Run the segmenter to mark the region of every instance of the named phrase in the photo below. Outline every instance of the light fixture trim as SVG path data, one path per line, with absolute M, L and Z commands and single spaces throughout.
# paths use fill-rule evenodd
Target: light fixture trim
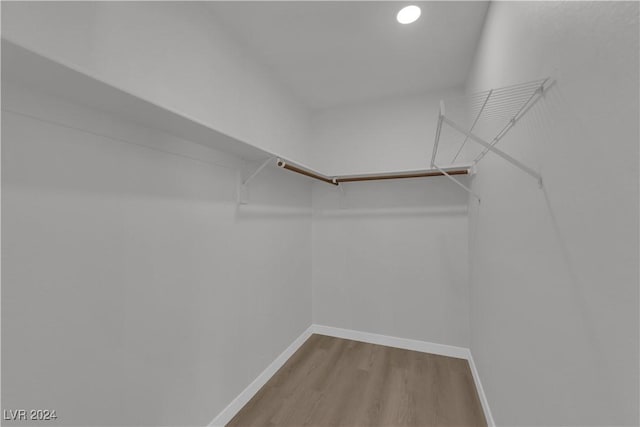
M 412 23 L 416 21 L 421 15 L 421 8 L 415 5 L 410 5 L 404 7 L 398 12 L 396 17 L 398 22 L 404 25 Z

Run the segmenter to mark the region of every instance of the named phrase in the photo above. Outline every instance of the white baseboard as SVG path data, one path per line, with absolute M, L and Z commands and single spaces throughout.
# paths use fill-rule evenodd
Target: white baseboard
M 302 345 L 311 335 L 313 326 L 311 326 L 306 330 L 290 345 L 250 384 L 225 408 L 213 419 L 209 425 L 211 427 L 224 427 L 249 401 L 285 363 Z
M 313 333 L 325 335 L 357 341 L 422 352 L 464 359 L 468 359 L 470 352 L 467 348 L 434 343 L 430 342 L 401 338 L 378 334 L 339 328 L 314 324 L 311 327 Z
M 477 392 L 482 405 L 487 423 L 488 427 L 495 427 L 496 425 L 491 412 L 486 395 L 485 394 L 473 357 L 469 350 L 469 355 L 467 359 L 471 370 L 476 387 Z
M 209 425 L 211 427 L 221 427 L 228 423 L 294 353 L 313 333 L 363 342 L 446 356 L 464 359 L 468 360 L 477 390 L 486 418 L 489 427 L 496 427 L 473 359 L 470 350 L 467 348 L 409 339 L 352 330 L 314 324 L 306 330 L 286 349 L 248 386 L 225 408 L 219 413 Z

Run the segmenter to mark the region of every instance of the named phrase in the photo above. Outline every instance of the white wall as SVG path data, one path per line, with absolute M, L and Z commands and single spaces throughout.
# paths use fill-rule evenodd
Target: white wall
M 606 2 L 494 2 L 491 6 L 469 83 L 470 89 L 480 90 L 537 79 L 555 72 L 556 84 L 500 144 L 504 150 L 541 171 L 545 186 L 541 191 L 533 179 L 497 157 L 488 155 L 480 165 L 472 186 L 483 197 L 479 209 L 472 209 L 470 243 L 472 297 L 471 347 L 496 423 L 502 425 L 638 425 L 638 313 L 638 75 L 638 3 Z
M 2 372 L 3 408 L 56 408 L 59 425 L 206 425 L 311 323 L 311 196 L 307 179 L 270 167 L 251 185 L 251 205 L 236 207 L 236 178 L 242 162 L 236 158 L 52 98 L 3 83 L 2 163 L 2 321 Z M 34 119 L 8 110 L 40 117 Z M 64 127 L 41 119 L 65 123 Z
M 345 184 L 345 193 L 326 184 L 313 184 L 313 321 L 318 324 L 451 345 L 469 347 L 469 291 L 467 277 L 467 194 L 444 177 Z
M 97 78 L 159 105 L 200 121 L 220 132 L 262 148 L 302 162 L 308 162 L 308 117 L 306 109 L 290 95 L 285 87 L 279 84 L 261 64 L 252 59 L 250 52 L 227 35 L 205 2 L 15 2 L 2 2 L 2 36 L 53 59 L 72 65 Z
M 444 176 L 433 178 L 344 184 L 345 193 L 322 182 L 313 186 L 313 323 L 459 346 L 469 346 L 469 292 L 467 278 L 467 194 Z M 335 108 L 318 113 L 313 119 L 313 157 L 319 166 L 333 174 L 344 174 L 391 170 L 422 169 L 429 166 L 440 98 L 459 95 L 460 91 L 452 90 L 439 93 L 379 100 L 375 102 Z
M 314 165 L 330 175 L 339 175 L 400 170 L 429 168 L 437 121 L 440 100 L 463 95 L 463 87 L 435 92 L 399 97 L 385 98 L 371 102 L 344 106 L 318 111 L 311 116 L 311 149 Z M 452 150 L 458 147 L 452 145 L 442 146 L 438 159 L 446 165 L 453 156 Z

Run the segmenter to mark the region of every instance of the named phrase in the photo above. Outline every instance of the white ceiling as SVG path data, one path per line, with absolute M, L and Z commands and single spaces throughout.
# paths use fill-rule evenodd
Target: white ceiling
M 463 84 L 469 71 L 489 2 L 401 2 L 317 1 L 275 2 L 270 1 L 240 2 L 210 2 L 221 24 L 262 62 L 303 102 L 311 108 L 318 109 L 388 96 L 448 88 Z M 418 4 L 422 10 L 422 17 L 413 24 L 401 25 L 395 19 L 396 11 L 408 4 Z

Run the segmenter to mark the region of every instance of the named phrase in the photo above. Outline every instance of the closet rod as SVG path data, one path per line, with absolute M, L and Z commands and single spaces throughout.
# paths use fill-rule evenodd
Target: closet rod
M 330 184 L 338 186 L 341 183 L 380 180 L 411 178 L 416 178 L 451 175 L 465 175 L 469 174 L 469 167 L 448 168 L 444 174 L 441 168 L 426 170 L 420 170 L 397 172 L 393 172 L 373 174 L 351 175 L 332 177 L 327 176 L 314 171 L 308 168 L 292 164 L 281 158 L 277 158 L 277 166 Z
M 426 171 L 424 172 L 417 172 L 407 173 L 391 174 L 365 175 L 349 177 L 339 177 L 335 178 L 338 183 L 347 182 L 367 181 L 376 180 L 398 179 L 407 178 L 415 178 L 439 176 L 444 176 L 445 174 L 440 171 Z M 469 173 L 468 169 L 456 169 L 447 171 L 447 174 L 452 175 L 465 175 Z
M 304 175 L 309 177 L 314 178 L 333 185 L 338 185 L 335 179 L 330 178 L 319 174 L 313 171 L 302 168 L 288 163 L 281 159 L 277 159 L 277 165 L 282 168 Z

